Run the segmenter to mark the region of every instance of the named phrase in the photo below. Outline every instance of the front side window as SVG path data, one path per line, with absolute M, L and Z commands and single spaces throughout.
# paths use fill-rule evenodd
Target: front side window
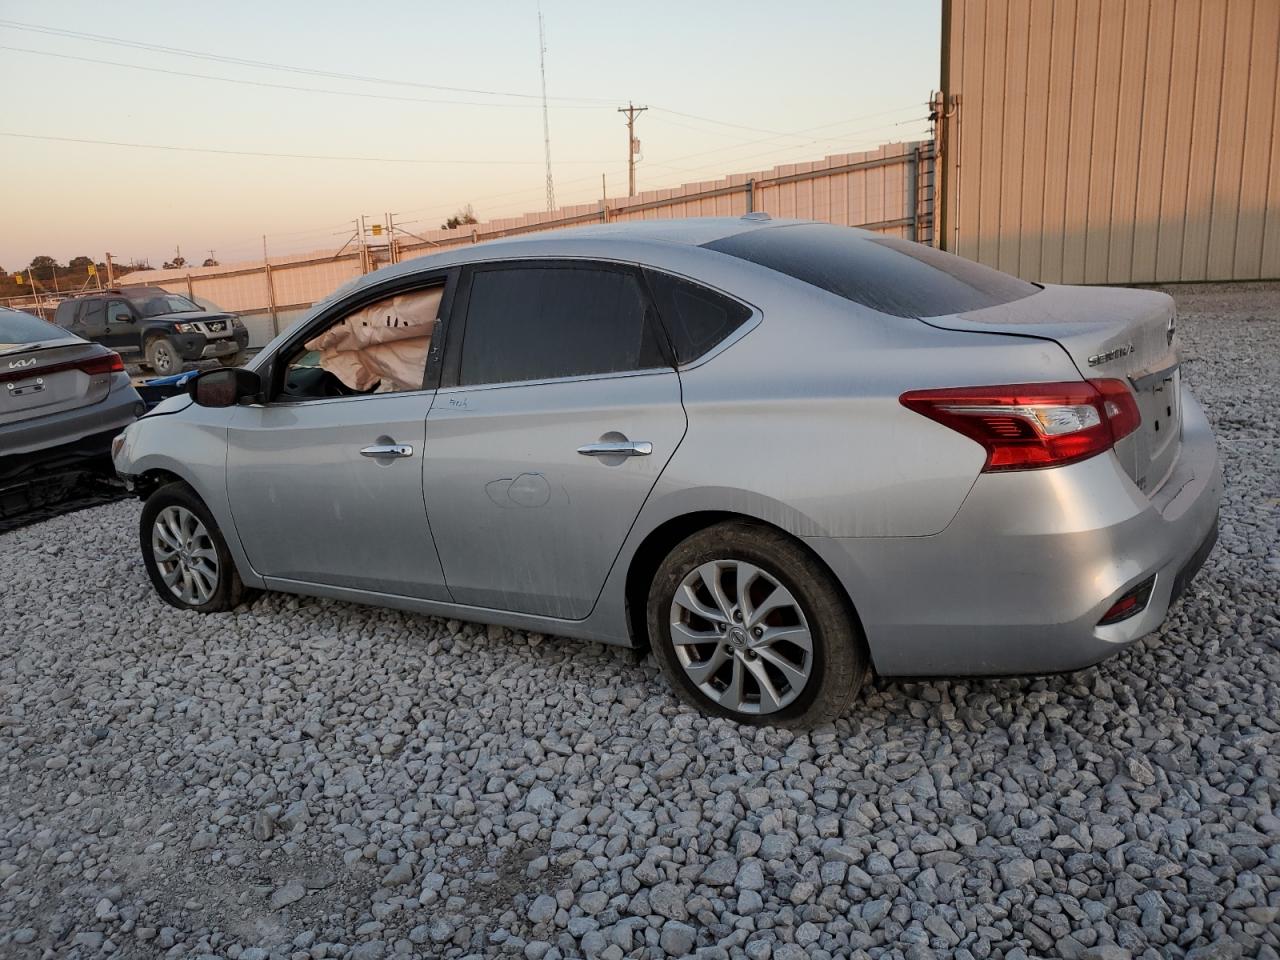
M 107 308 L 107 322 L 112 323 L 132 323 L 134 318 L 132 311 L 128 305 L 122 301 L 112 301 Z
M 428 352 L 445 287 L 441 284 L 380 299 L 344 315 L 297 346 L 286 362 L 281 397 L 296 400 L 423 390 Z
M 663 351 L 661 333 L 637 275 L 629 270 L 583 265 L 540 265 L 478 269 L 472 276 L 459 380 L 462 386 L 566 378 L 644 370 L 669 366 Z

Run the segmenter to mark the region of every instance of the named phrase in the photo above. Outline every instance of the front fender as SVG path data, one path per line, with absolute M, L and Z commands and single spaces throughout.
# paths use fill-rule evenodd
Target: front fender
M 164 402 L 151 413 L 130 426 L 123 435 L 123 441 L 112 457 L 116 471 L 125 480 L 144 478 L 150 473 L 161 472 L 175 476 L 188 484 L 208 507 L 221 532 L 243 581 L 250 586 L 263 586 L 262 579 L 252 568 L 237 535 L 230 509 L 226 483 L 227 439 L 229 409 L 203 408 L 189 402 L 183 407 L 184 397 L 174 397 Z

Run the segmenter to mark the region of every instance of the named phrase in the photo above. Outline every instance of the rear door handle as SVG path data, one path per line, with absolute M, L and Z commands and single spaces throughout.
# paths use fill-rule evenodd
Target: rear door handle
M 587 444 L 579 447 L 577 451 L 580 455 L 597 457 L 606 456 L 619 456 L 630 457 L 651 455 L 653 451 L 653 444 L 648 441 L 604 441 Z
M 387 443 L 389 444 L 376 444 L 365 447 L 360 450 L 360 454 L 365 457 L 378 459 L 387 458 L 407 458 L 413 456 L 413 446 L 404 444 Z

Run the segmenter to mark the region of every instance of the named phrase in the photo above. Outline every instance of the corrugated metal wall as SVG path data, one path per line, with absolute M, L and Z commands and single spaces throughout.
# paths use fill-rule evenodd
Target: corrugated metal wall
M 806 218 L 865 228 L 896 236 L 927 241 L 931 238 L 933 207 L 933 151 L 931 142 L 887 144 L 871 151 L 830 156 L 817 161 L 777 166 L 771 169 L 642 193 L 634 197 L 609 199 L 606 204 L 582 204 L 465 226 L 459 229 L 422 231 L 422 240 L 398 243 L 399 260 L 428 255 L 447 248 L 505 236 L 556 229 L 590 223 L 703 216 L 740 216 L 749 211 L 763 211 L 777 217 Z M 288 328 L 313 303 L 362 273 L 361 256 L 353 244 L 341 250 L 271 258 L 270 281 L 262 262 L 135 273 L 122 278 L 119 285 L 154 285 L 201 298 L 243 315 L 250 330 L 252 347 L 264 345 L 278 329 Z
M 946 249 L 1029 279 L 1075 284 L 1280 278 L 1280 0 L 943 0 L 943 96 L 950 116 L 942 126 L 939 146 L 943 171 L 940 241 Z

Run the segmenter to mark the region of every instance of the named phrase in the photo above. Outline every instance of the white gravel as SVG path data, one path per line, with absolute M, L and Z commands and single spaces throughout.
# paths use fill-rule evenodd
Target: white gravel
M 1280 945 L 1280 661 L 1280 480 L 1275 402 L 1280 378 L 1280 287 L 1179 288 L 1187 373 L 1218 429 L 1228 481 L 1218 550 L 1162 632 L 1101 666 L 1072 676 L 1022 680 L 876 684 L 840 723 L 809 735 L 737 727 L 679 707 L 648 658 L 637 665 L 625 651 L 342 604 L 268 595 L 238 615 L 184 615 L 155 598 L 135 546 L 136 502 L 112 504 L 0 535 L 0 956 L 231 957 L 528 957 L 851 957 L 1274 958 Z

